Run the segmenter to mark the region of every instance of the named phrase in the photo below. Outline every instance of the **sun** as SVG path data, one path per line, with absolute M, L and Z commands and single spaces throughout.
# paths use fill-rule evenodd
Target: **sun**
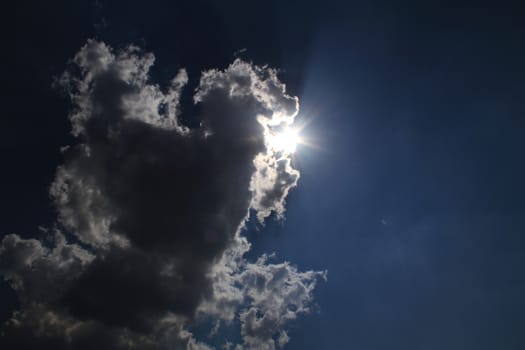
M 279 152 L 289 153 L 290 154 L 296 152 L 297 144 L 300 143 L 300 138 L 298 130 L 288 127 L 276 133 L 272 133 L 269 138 L 269 145 L 274 151 Z

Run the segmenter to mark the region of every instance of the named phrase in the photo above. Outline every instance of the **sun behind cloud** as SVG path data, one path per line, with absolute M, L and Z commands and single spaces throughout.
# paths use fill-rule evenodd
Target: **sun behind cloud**
M 298 130 L 290 127 L 287 127 L 283 130 L 275 133 L 271 133 L 268 137 L 268 141 L 269 145 L 274 151 L 287 153 L 290 154 L 295 152 L 298 144 L 301 140 Z

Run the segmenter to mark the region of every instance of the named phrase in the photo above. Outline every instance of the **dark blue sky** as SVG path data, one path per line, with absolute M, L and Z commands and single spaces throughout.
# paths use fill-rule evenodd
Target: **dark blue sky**
M 154 76 L 161 83 L 169 80 L 178 67 L 186 67 L 192 79 L 204 68 L 222 67 L 231 62 L 234 50 L 248 48 L 243 58 L 285 69 L 281 77 L 301 102 L 300 118 L 312 121 L 303 133 L 321 148 L 299 147 L 296 163 L 303 176 L 288 200 L 287 220 L 250 234 L 256 252 L 276 251 L 278 259 L 290 260 L 303 269 L 328 269 L 328 282 L 319 284 L 315 294 L 319 310 L 293 324 L 288 349 L 525 349 L 525 232 L 522 221 L 525 217 L 525 137 L 525 29 L 524 12 L 517 2 L 395 2 L 308 2 L 300 1 L 247 3 L 230 1 L 213 4 L 206 1 L 180 2 L 147 1 L 84 3 L 65 2 L 20 4 L 8 11 L 13 20 L 4 75 L 7 88 L 1 121 L 0 149 L 4 165 L 1 175 L 2 215 L 1 234 L 15 232 L 25 236 L 36 235 L 38 225 L 50 225 L 55 219 L 46 190 L 60 161 L 59 147 L 70 142 L 66 101 L 51 87 L 52 77 L 63 71 L 66 62 L 89 37 L 96 37 L 117 47 L 133 41 L 157 55 Z M 1 289 L 8 301 L 2 303 L 3 316 L 14 306 L 13 295 L 5 284 Z

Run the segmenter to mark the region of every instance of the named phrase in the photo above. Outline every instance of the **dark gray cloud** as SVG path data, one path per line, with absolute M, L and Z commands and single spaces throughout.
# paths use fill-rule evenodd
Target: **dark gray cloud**
M 148 73 L 155 57 L 132 45 L 117 52 L 103 43 L 90 40 L 76 55 L 58 83 L 71 98 L 73 107 L 70 117 L 73 132 L 79 143 L 64 149 L 65 163 L 58 168 L 49 192 L 58 213 L 56 230 L 48 240 L 23 239 L 16 235 L 5 236 L 0 249 L 0 271 L 19 295 L 21 307 L 3 329 L 3 341 L 21 348 L 92 349 L 208 349 L 207 345 L 196 340 L 187 328 L 195 318 L 216 320 L 212 334 L 236 318 L 240 319 L 243 342 L 236 349 L 249 348 L 273 349 L 284 346 L 288 340 L 284 324 L 308 310 L 316 280 L 326 274 L 312 271 L 301 272 L 287 263 L 271 264 L 265 256 L 252 264 L 242 257 L 251 247 L 240 233 L 252 208 L 261 222 L 273 213 L 283 217 L 287 192 L 298 183 L 299 172 L 291 167 L 291 154 L 271 143 L 274 133 L 292 123 L 298 110 L 298 100 L 287 95 L 274 70 L 237 60 L 226 69 L 204 71 L 193 99 L 200 108 L 188 124 L 181 123 L 179 100 L 188 78 L 184 70 L 179 71 L 166 90 L 149 81 Z

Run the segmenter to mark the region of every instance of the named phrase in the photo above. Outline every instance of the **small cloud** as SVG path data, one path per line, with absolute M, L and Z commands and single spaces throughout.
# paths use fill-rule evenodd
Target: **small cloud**
M 238 50 L 237 50 L 233 53 L 233 57 L 236 58 L 240 56 L 242 54 L 246 52 L 247 52 L 247 48 L 242 48 Z

